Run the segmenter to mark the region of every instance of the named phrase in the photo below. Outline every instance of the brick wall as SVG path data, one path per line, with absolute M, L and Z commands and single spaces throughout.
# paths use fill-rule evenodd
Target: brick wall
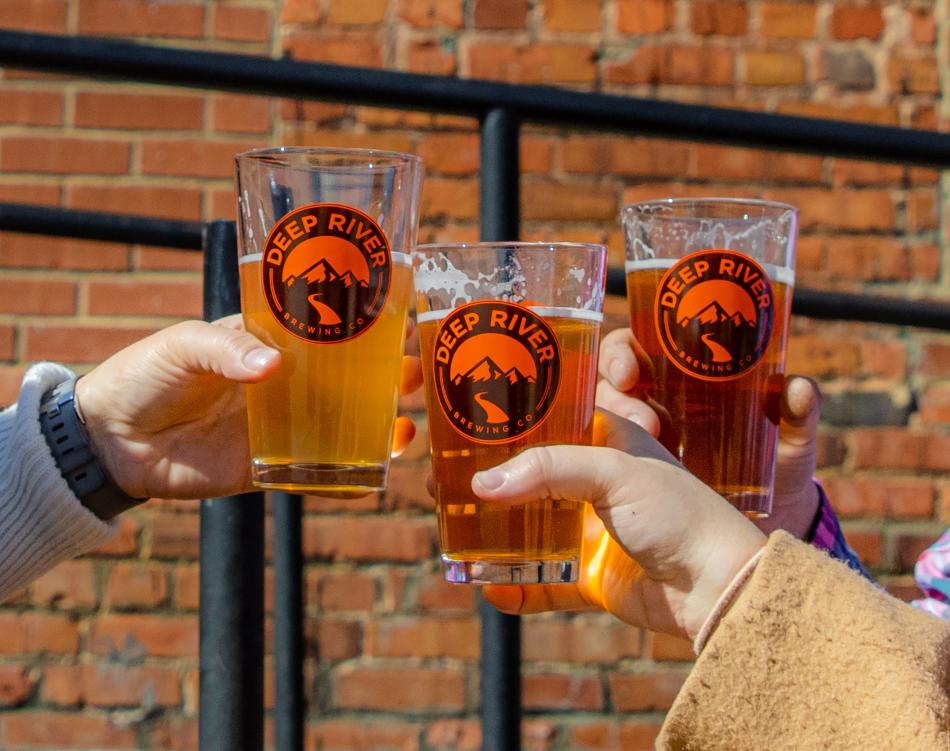
M 64 34 L 87 33 L 204 49 L 219 49 L 630 94 L 792 114 L 931 128 L 946 124 L 947 8 L 944 0 L 709 2 L 700 0 L 195 0 L 2 0 L 0 26 Z M 419 152 L 428 161 L 422 239 L 475 239 L 478 233 L 477 124 L 463 118 L 119 84 L 4 69 L 0 83 L 0 199 L 192 219 L 232 215 L 231 155 L 264 144 L 367 146 Z M 477 749 L 477 632 L 472 589 L 444 586 L 436 569 L 433 507 L 424 490 L 425 435 L 395 465 L 389 494 L 352 501 L 307 499 L 305 531 L 310 749 Z M 119 536 L 107 548 L 56 569 L 0 608 L 0 747 L 190 749 L 196 746 L 197 679 L 198 521 L 194 502 L 154 502 L 123 517 Z M 799 281 L 809 286 L 946 298 L 950 278 L 940 174 L 932 170 L 528 126 L 522 142 L 524 236 L 607 242 L 617 263 L 623 256 L 616 215 L 623 202 L 668 195 L 753 195 L 789 201 L 802 207 Z M 827 397 L 821 447 L 822 475 L 855 547 L 896 594 L 912 597 L 910 570 L 918 551 L 950 522 L 950 338 L 922 330 L 802 320 L 795 321 L 789 368 L 819 378 Z M 194 253 L 0 234 L 0 397 L 9 402 L 27 362 L 50 357 L 84 370 L 124 344 L 178 318 L 200 315 L 200 262 Z M 525 621 L 525 744 L 528 749 L 647 748 L 689 666 L 687 645 L 622 626 L 607 617 L 533 617 Z M 610 302 L 612 325 L 623 323 L 623 301 Z M 417 414 L 422 401 L 416 396 L 403 405 Z

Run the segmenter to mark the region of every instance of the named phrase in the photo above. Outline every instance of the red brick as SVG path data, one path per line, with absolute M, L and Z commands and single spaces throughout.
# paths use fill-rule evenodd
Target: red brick
M 907 12 L 911 15 L 912 33 L 912 38 L 915 43 L 921 45 L 934 45 L 936 41 L 936 21 L 934 12 L 929 8 L 921 8 L 919 9 L 912 9 Z
M 950 344 L 939 341 L 922 342 L 918 363 L 918 370 L 923 375 L 941 377 L 945 378 L 950 377 Z
M 676 47 L 666 50 L 659 73 L 659 82 L 677 85 L 690 85 L 715 87 L 732 85 L 735 79 L 733 53 L 728 50 L 710 47 Z
M 689 176 L 704 179 L 727 180 L 760 180 L 764 178 L 766 168 L 767 156 L 764 151 L 698 144 L 692 148 L 692 157 L 688 171 Z M 674 173 L 670 173 L 671 178 L 683 174 L 684 170 L 678 170 Z M 663 153 L 661 149 L 657 156 L 658 161 L 663 159 Z
M 895 562 L 899 573 L 912 572 L 919 556 L 927 548 L 932 545 L 943 531 L 942 527 L 931 530 L 915 532 L 905 532 L 897 534 L 894 538 Z
M 458 586 L 445 581 L 440 573 L 426 577 L 420 585 L 417 604 L 420 611 L 437 612 L 472 612 L 474 608 L 474 593 L 471 587 Z
M 347 132 L 328 130 L 306 130 L 298 134 L 297 141 L 299 146 L 358 148 L 366 148 L 391 151 L 411 152 L 413 148 L 413 139 L 404 133 L 380 132 Z
M 639 630 L 597 617 L 578 616 L 567 620 L 560 618 L 553 620 L 525 619 L 522 623 L 523 660 L 528 661 L 551 661 L 584 664 L 611 664 L 623 659 L 637 657 L 641 654 L 641 635 Z
M 61 125 L 63 121 L 63 94 L 52 91 L 17 89 L 2 89 L 0 93 L 0 124 L 23 125 Z
M 112 608 L 142 607 L 152 609 L 166 601 L 168 597 L 168 582 L 165 570 L 152 564 L 118 563 L 110 568 L 106 589 L 106 599 Z
M 522 173 L 548 173 L 552 167 L 553 144 L 549 138 L 522 135 L 520 142 L 520 161 Z
M 805 62 L 800 54 L 789 52 L 745 52 L 742 57 L 742 62 L 745 69 L 745 80 L 747 84 L 754 86 L 799 86 L 805 84 Z
M 56 713 L 40 711 L 8 713 L 2 720 L 3 737 L 8 748 L 102 749 L 134 749 L 138 747 L 135 729 L 131 727 L 119 727 L 105 716 L 70 713 Z
M 307 628 L 312 631 L 311 638 L 315 644 L 315 651 L 321 660 L 336 661 L 347 660 L 360 656 L 363 651 L 363 627 L 361 623 L 354 621 L 341 621 L 321 619 Z
M 0 279 L 0 313 L 11 313 L 29 315 L 72 315 L 76 310 L 76 286 L 73 282 L 57 281 L 46 281 L 42 279 L 25 277 L 8 277 Z
M 216 5 L 214 11 L 214 36 L 220 39 L 243 42 L 268 42 L 271 38 L 271 11 L 265 8 Z
M 380 25 L 385 19 L 389 0 L 365 0 L 355 3 L 350 0 L 329 0 L 329 5 L 327 13 L 327 22 L 333 25 L 349 26 L 356 25 Z
M 479 751 L 482 747 L 482 737 L 480 724 L 475 721 L 448 719 L 434 721 L 428 725 L 425 738 L 427 746 L 436 749 L 451 749 L 455 751 Z
M 529 674 L 523 675 L 522 694 L 523 707 L 529 711 L 535 710 L 584 711 L 601 711 L 604 706 L 603 690 L 599 678 L 591 676 L 574 674 L 546 673 Z
M 939 71 L 936 61 L 933 57 L 918 59 L 893 57 L 888 60 L 888 79 L 894 92 L 900 94 L 923 94 L 940 95 Z
M 23 375 L 26 370 L 26 366 L 21 364 L 14 366 L 0 366 L 0 405 L 7 406 L 16 402 L 18 397 Z
M 15 359 L 15 328 L 11 325 L 2 325 L 0 328 L 0 360 L 4 360 L 9 361 Z
M 138 536 L 140 525 L 136 519 L 126 513 L 118 517 L 118 532 L 114 538 L 104 545 L 89 554 L 96 556 L 135 556 L 138 551 Z
M 98 363 L 125 347 L 154 332 L 154 328 L 123 328 L 107 326 L 32 325 L 25 328 L 25 358 L 32 361 L 49 360 L 70 363 Z
M 198 751 L 199 747 L 198 719 L 188 719 L 166 715 L 163 715 L 161 723 L 155 723 L 149 732 L 149 745 L 146 747 L 152 751 Z
M 437 178 L 425 179 L 423 187 L 422 202 L 422 214 L 431 219 L 443 216 L 455 219 L 469 219 L 473 220 L 477 218 L 480 202 L 478 184 L 472 180 L 464 180 Z
M 842 517 L 928 518 L 932 515 L 934 508 L 934 489 L 932 483 L 924 480 L 899 480 L 888 478 L 867 478 L 833 477 L 823 479 L 823 484 L 835 510 Z
M 425 520 L 376 516 L 372 517 L 339 517 L 304 519 L 303 544 L 304 555 L 310 558 L 330 558 L 336 560 L 389 560 L 409 562 L 426 559 L 432 555 L 434 539 L 432 526 Z
M 379 510 L 381 507 L 379 494 L 372 493 L 365 496 L 354 498 L 336 498 L 329 496 L 303 495 L 303 509 L 304 513 L 324 514 Z
M 202 314 L 202 288 L 200 282 L 155 282 L 143 281 L 117 281 L 89 282 L 88 287 L 88 311 L 89 315 L 162 316 L 200 318 Z
M 528 5 L 527 0 L 474 0 L 473 17 L 475 29 L 507 30 L 522 29 L 526 26 Z
M 67 189 L 68 205 L 72 208 L 120 213 L 144 215 L 162 218 L 193 220 L 198 220 L 201 216 L 201 193 L 199 189 L 150 186 L 124 185 L 117 181 L 111 183 L 98 185 L 72 185 Z
M 189 271 L 200 272 L 203 267 L 203 258 L 201 252 L 164 248 L 140 247 L 133 250 L 132 257 L 132 265 L 135 270 L 146 271 Z M 230 190 L 229 195 L 233 204 L 234 196 Z
M 671 28 L 675 15 L 674 4 L 669 0 L 617 0 L 617 21 L 618 29 L 621 33 L 633 35 L 655 34 Z
M 418 461 L 427 459 L 429 455 L 427 432 L 423 417 L 421 429 L 407 451 L 416 452 L 415 459 L 409 458 L 406 452 L 391 467 L 386 495 L 386 507 L 399 510 L 420 510 L 430 512 L 435 510 L 434 500 L 427 490 L 426 484 L 429 471 L 428 464 L 420 466 Z
M 806 156 L 790 153 L 776 153 L 772 152 L 767 155 L 765 162 L 765 173 L 767 180 L 775 182 L 800 183 L 819 183 L 824 182 L 824 158 Z
M 765 195 L 793 204 L 800 209 L 800 229 L 832 228 L 859 231 L 876 231 L 893 230 L 895 223 L 895 205 L 889 191 L 868 189 L 863 190 L 785 189 Z
M 861 350 L 861 359 L 865 371 L 873 375 L 895 380 L 905 379 L 907 371 L 907 351 L 906 346 L 902 341 L 862 340 L 860 344 Z
M 593 83 L 596 76 L 596 50 L 588 45 L 561 43 L 537 43 L 530 45 L 519 45 L 490 41 L 479 41 L 468 46 L 468 59 L 469 73 L 472 78 L 498 80 L 515 83 L 536 84 Z
M 938 187 L 913 189 L 907 193 L 906 214 L 907 232 L 917 233 L 937 229 L 939 225 L 939 213 L 940 199 L 938 195 Z
M 67 21 L 67 0 L 4 0 L 0 5 L 0 27 L 9 30 L 15 30 L 48 33 L 65 33 Z
M 852 40 L 863 38 L 875 40 L 879 38 L 884 28 L 884 20 L 881 7 L 865 6 L 860 7 L 852 6 L 838 6 L 833 9 L 830 24 L 830 28 L 833 38 L 841 40 Z
M 654 84 L 659 83 L 664 65 L 664 53 L 661 48 L 648 45 L 641 45 L 634 49 L 624 58 L 606 62 L 603 71 L 603 76 L 606 83 L 624 85 L 647 84 Z M 635 0 L 638 4 L 641 0 Z
M 661 727 L 659 723 L 646 720 L 619 723 L 613 722 L 600 722 L 576 724 L 571 727 L 571 747 L 593 751 L 612 751 L 617 748 L 626 751 L 652 751 L 657 736 Z
M 787 369 L 791 372 L 812 377 L 837 377 L 851 375 L 858 371 L 860 363 L 858 344 L 850 339 L 810 336 L 794 336 L 790 338 L 787 353 Z
M 256 142 L 213 142 L 205 140 L 192 140 L 182 141 L 163 140 L 142 142 L 141 170 L 146 174 L 230 178 L 234 173 L 234 158 L 236 154 L 263 145 Z
M 129 250 L 126 245 L 15 233 L 1 233 L 0 238 L 0 268 L 64 269 L 90 271 L 124 271 L 128 269 Z
M 601 10 L 599 0 L 543 0 L 543 9 L 545 28 L 558 32 L 588 32 L 599 31 L 601 27 Z
M 0 184 L 0 200 L 12 202 L 33 203 L 52 206 L 56 206 L 60 203 L 61 191 L 60 186 L 56 185 L 29 183 L 10 183 Z
M 197 130 L 202 128 L 204 119 L 204 98 L 196 95 L 140 94 L 128 92 L 77 92 L 75 103 L 75 123 L 80 127 L 135 130 L 140 129 Z
M 417 39 L 409 39 L 406 51 L 406 69 L 411 72 L 433 75 L 454 75 L 457 69 L 457 60 L 454 50 L 448 49 L 439 38 L 427 38 Z
M 310 24 L 315 23 L 321 18 L 320 6 L 321 4 L 320 0 L 286 0 L 280 4 L 281 10 L 280 23 Z
M 366 626 L 364 654 L 381 657 L 408 657 L 429 658 L 444 657 L 475 661 L 479 655 L 480 635 L 478 621 L 471 619 L 454 619 L 414 618 L 394 620 L 389 619 L 370 621 Z
M 198 609 L 200 597 L 200 573 L 197 566 L 177 566 L 174 570 L 174 602 L 176 609 L 194 611 Z
M 899 125 L 900 117 L 897 107 L 892 105 L 845 105 L 814 102 L 784 101 L 778 104 L 777 110 L 778 114 L 784 114 L 849 121 L 862 123 L 872 123 L 884 125 Z
M 265 134 L 270 131 L 272 118 L 271 113 L 272 107 L 271 100 L 267 98 L 248 96 L 224 94 L 212 96 L 211 103 L 211 127 L 217 132 Z
M 355 610 L 372 611 L 376 596 L 376 583 L 372 577 L 362 572 L 330 572 L 320 575 L 316 582 L 316 598 L 319 608 L 324 611 L 346 611 Z
M 522 737 L 521 742 L 525 751 L 550 751 L 554 748 L 558 733 L 558 728 L 550 721 L 543 719 L 529 719 L 522 722 Z
M 159 559 L 197 559 L 199 552 L 200 528 L 198 515 L 194 513 L 172 513 L 160 512 L 154 516 L 151 525 L 151 557 Z
M 180 705 L 182 696 L 178 669 L 122 664 L 98 664 L 78 665 L 52 665 L 45 668 L 43 683 L 43 700 L 62 706 L 73 706 L 80 703 L 95 706 L 118 707 L 137 707 L 143 704 L 171 707 Z
M 942 383 L 929 385 L 924 391 L 920 398 L 919 405 L 919 414 L 922 421 L 940 424 L 950 424 L 950 384 Z
M 950 468 L 950 437 L 920 432 L 913 432 L 898 428 L 862 428 L 854 431 L 851 436 L 851 456 L 854 468 L 893 469 L 915 471 L 943 471 Z
M 558 142 L 558 158 L 562 168 L 567 172 L 599 175 L 610 174 L 629 176 L 670 177 L 680 176 L 687 171 L 690 153 L 688 145 L 640 138 L 626 138 L 602 136 L 573 136 Z
M 695 655 L 692 644 L 689 640 L 660 633 L 648 633 L 648 653 L 651 659 L 658 661 L 691 661 L 695 659 Z
M 104 655 L 120 654 L 129 659 L 137 659 L 144 656 L 167 657 L 196 657 L 198 648 L 198 625 L 197 616 L 177 614 L 173 617 L 139 614 L 112 614 L 99 616 L 91 621 L 88 648 L 93 654 Z
M 748 16 L 746 4 L 737 2 L 711 2 L 707 0 L 702 0 L 690 4 L 691 29 L 694 34 L 706 35 L 741 36 L 747 32 L 748 24 Z
M 479 170 L 480 142 L 478 135 L 465 133 L 432 133 L 425 135 L 419 144 L 417 153 L 425 162 L 427 173 L 457 175 L 466 175 L 475 174 Z
M 458 28 L 462 26 L 463 20 L 463 0 L 399 0 L 398 11 L 399 17 L 415 27 L 420 28 L 429 28 L 440 27 Z
M 98 603 L 95 568 L 91 561 L 76 560 L 63 562 L 33 582 L 30 587 L 31 598 L 34 603 L 55 607 L 61 609 L 88 608 L 95 607 Z
M 815 35 L 815 24 L 816 8 L 813 4 L 790 3 L 782 3 L 767 3 L 760 6 L 760 33 L 767 38 L 791 38 L 810 39 Z
M 317 724 L 307 724 L 307 748 L 324 751 L 361 751 L 365 749 L 387 749 L 393 751 L 419 751 L 420 747 L 419 735 L 420 731 L 419 725 L 415 724 L 394 722 L 390 720 L 367 722 L 363 720 L 345 720 L 334 719 L 322 721 Z
M 935 282 L 939 279 L 942 263 L 941 249 L 936 245 L 931 243 L 914 243 L 908 248 L 911 279 L 917 281 Z
M 83 696 L 82 673 L 83 667 L 79 665 L 47 665 L 43 672 L 41 695 L 44 702 L 64 707 L 75 706 L 79 704 Z
M 907 279 L 910 271 L 905 247 L 896 239 L 878 237 L 850 236 L 825 238 L 827 261 L 826 271 L 830 278 L 838 278 L 850 281 L 891 281 Z
M 687 675 L 685 671 L 663 671 L 650 673 L 613 673 L 608 676 L 609 691 L 613 707 L 617 711 L 668 710 Z
M 0 654 L 32 654 L 44 652 L 55 654 L 76 654 L 79 646 L 79 636 L 76 624 L 66 615 L 39 613 L 15 613 L 5 612 L 0 614 L 0 633 L 4 634 L 4 638 L 0 640 Z
M 613 221 L 619 208 L 615 192 L 611 189 L 590 184 L 574 185 L 544 181 L 531 181 L 524 185 L 521 194 L 522 215 L 525 220 L 560 220 Z
M 27 702 L 32 695 L 35 687 L 35 681 L 31 676 L 28 668 L 20 665 L 0 665 L 0 707 L 5 708 L 19 706 Z
M 202 5 L 187 3 L 153 3 L 146 0 L 79 0 L 78 33 L 83 34 L 127 36 L 199 38 L 204 37 L 204 9 Z
M 833 159 L 832 164 L 832 177 L 835 185 L 887 185 L 900 186 L 903 180 L 905 172 L 905 167 L 901 165 L 840 159 Z
M 351 65 L 358 59 L 361 66 L 380 67 L 383 63 L 379 40 L 375 34 L 360 32 L 353 32 L 342 36 L 329 36 L 325 34 L 296 34 L 285 39 L 285 49 L 289 51 L 292 58 L 303 60 Z
M 334 706 L 340 709 L 389 711 L 405 713 L 418 713 L 435 714 L 461 711 L 465 704 L 465 684 L 462 674 L 450 670 L 408 669 L 371 669 L 349 666 L 339 670 L 334 677 Z
M 67 138 L 15 137 L 8 136 L 3 139 L 0 169 L 10 172 L 106 174 L 126 174 L 130 165 L 131 145 L 127 142 Z

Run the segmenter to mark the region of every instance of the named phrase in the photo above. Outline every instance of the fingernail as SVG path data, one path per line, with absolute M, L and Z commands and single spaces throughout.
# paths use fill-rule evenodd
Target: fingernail
M 279 355 L 277 350 L 265 347 L 258 347 L 247 352 L 242 360 L 243 364 L 248 370 L 255 371 L 259 371 L 264 369 L 272 363 Z
M 502 470 L 492 469 L 476 473 L 474 479 L 484 488 L 488 490 L 496 490 L 504 484 L 507 478 L 506 473 Z
M 608 366 L 608 376 L 610 381 L 615 385 L 620 382 L 623 376 L 623 366 L 620 360 L 614 359 Z

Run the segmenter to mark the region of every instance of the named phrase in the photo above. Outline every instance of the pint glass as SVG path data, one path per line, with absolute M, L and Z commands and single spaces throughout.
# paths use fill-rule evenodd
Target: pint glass
M 246 329 L 283 354 L 278 373 L 264 382 L 246 386 L 252 479 L 258 487 L 356 496 L 384 487 L 388 470 L 411 282 L 410 251 L 415 239 L 422 168 L 420 160 L 413 155 L 362 150 L 276 148 L 248 152 L 237 156 L 238 234 L 242 310 Z
M 628 293 L 633 333 L 641 346 L 639 396 L 653 403 L 661 419 L 661 441 L 691 471 L 750 517 L 766 517 L 770 512 L 788 324 L 794 280 L 794 259 L 797 211 L 789 205 L 761 201 L 722 199 L 659 200 L 623 208 Z
M 421 353 L 423 361 L 436 501 L 444 574 L 447 581 L 479 583 L 526 583 L 567 582 L 576 580 L 581 541 L 584 499 L 542 499 L 519 505 L 481 501 L 470 488 L 473 473 L 499 464 L 529 446 L 592 443 L 596 371 L 605 279 L 605 250 L 603 246 L 565 243 L 484 243 L 468 246 L 429 245 L 416 248 L 413 261 Z

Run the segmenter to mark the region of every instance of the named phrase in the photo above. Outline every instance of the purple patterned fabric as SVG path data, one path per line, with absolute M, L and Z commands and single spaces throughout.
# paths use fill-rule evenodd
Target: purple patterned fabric
M 950 528 L 937 541 L 920 555 L 915 567 L 915 579 L 925 597 L 912 603 L 916 608 L 950 621 Z
M 824 550 L 832 557 L 842 561 L 873 583 L 873 578 L 847 543 L 835 513 L 821 485 L 816 480 L 816 485 L 819 495 L 819 507 L 809 540 L 814 547 Z

